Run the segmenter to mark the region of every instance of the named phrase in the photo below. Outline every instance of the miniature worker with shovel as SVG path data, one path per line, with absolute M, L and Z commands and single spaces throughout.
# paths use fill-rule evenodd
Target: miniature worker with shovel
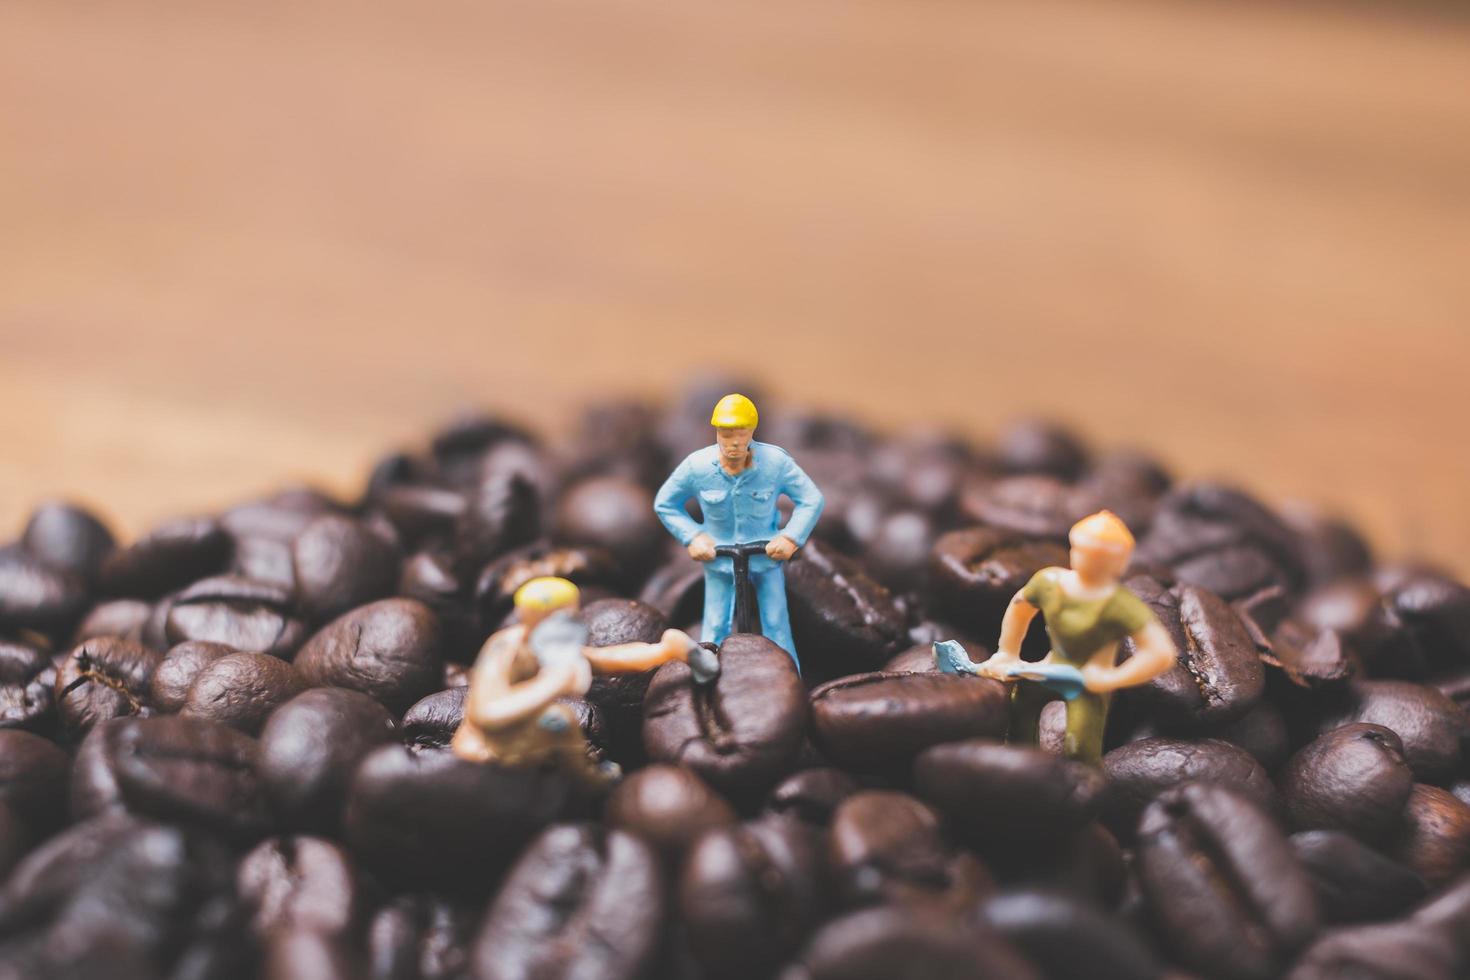
M 1119 584 L 1132 553 L 1135 540 L 1120 518 L 1103 510 L 1076 523 L 1069 532 L 1071 569 L 1052 567 L 1040 570 L 1013 598 L 1005 613 L 995 655 L 976 665 L 957 641 L 939 641 L 933 647 L 942 672 L 976 674 L 1013 684 L 1010 741 L 1030 744 L 1038 741 L 1040 713 L 1048 701 L 1066 699 L 1065 755 L 1094 765 L 1100 762 L 1111 691 L 1144 684 L 1173 667 L 1178 655 L 1174 642 L 1146 604 Z M 1018 652 L 1036 612 L 1043 613 L 1052 651 L 1039 663 L 1021 662 Z M 1121 665 L 1116 662 L 1118 642 L 1131 637 L 1135 653 Z
M 747 584 L 736 580 L 744 570 L 759 607 L 759 627 L 764 636 L 788 652 L 800 670 L 788 617 L 783 564 L 808 540 L 823 508 L 823 494 L 786 451 L 770 444 L 752 440 L 759 419 L 755 405 L 742 394 L 730 394 L 719 400 L 710 419 L 716 431 L 716 444 L 691 453 L 671 474 L 656 495 L 655 512 L 663 524 L 696 561 L 704 563 L 705 596 L 702 640 L 719 644 L 733 631 L 737 594 Z M 778 500 L 784 493 L 796 506 L 784 528 L 779 526 Z M 697 497 L 704 523 L 695 522 L 684 509 L 689 499 Z M 742 632 L 752 629 L 755 623 L 734 624 Z M 748 595 L 739 605 L 748 608 Z

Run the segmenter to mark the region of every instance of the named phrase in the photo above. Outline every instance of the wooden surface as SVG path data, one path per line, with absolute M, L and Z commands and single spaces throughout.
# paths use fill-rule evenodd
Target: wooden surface
M 1470 363 L 1470 39 L 1463 27 L 1319 6 L 923 2 L 762 4 L 445 0 L 431 4 L 10 2 L 0 13 L 0 535 L 18 528 L 35 500 L 58 492 L 97 504 L 127 533 L 167 514 L 213 507 L 290 478 L 350 490 L 373 457 L 468 403 L 502 407 L 536 424 L 562 426 L 591 392 L 663 392 L 700 364 L 756 371 L 792 402 L 853 409 L 884 425 L 936 420 L 984 435 L 1009 416 L 1043 410 L 1076 421 L 1101 443 L 1152 446 L 1186 475 L 1230 474 L 1274 500 L 1315 499 L 1364 522 L 1385 554 L 1423 553 L 1470 573 L 1466 377 Z

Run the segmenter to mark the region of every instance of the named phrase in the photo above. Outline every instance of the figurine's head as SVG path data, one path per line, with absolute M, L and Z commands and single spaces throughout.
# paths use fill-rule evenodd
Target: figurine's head
M 716 438 L 722 458 L 733 463 L 738 463 L 745 459 L 758 421 L 758 412 L 753 402 L 742 394 L 729 394 L 720 399 L 712 412 L 711 423 L 716 429 Z
M 577 609 L 580 601 L 579 587 L 567 579 L 547 576 L 530 579 L 514 593 L 514 604 L 522 624 L 529 629 L 554 612 L 563 609 Z
M 1103 510 L 1080 520 L 1071 529 L 1069 534 L 1071 567 L 1085 580 L 1097 582 L 1120 579 L 1134 550 L 1135 540 L 1126 525 L 1112 512 Z

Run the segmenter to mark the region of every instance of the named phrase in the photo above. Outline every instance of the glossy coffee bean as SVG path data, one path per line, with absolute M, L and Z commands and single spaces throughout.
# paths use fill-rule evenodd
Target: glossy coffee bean
M 799 822 L 770 817 L 749 823 L 727 826 L 705 832 L 691 850 L 678 882 L 677 905 L 694 958 L 711 978 L 767 975 L 794 953 L 824 912 L 821 853 L 816 831 Z
M 451 485 L 459 485 L 474 479 L 478 475 L 485 455 L 494 448 L 508 442 L 534 443 L 534 438 L 523 428 L 506 420 L 482 413 L 468 413 L 452 419 L 431 437 L 430 448 L 439 477 Z
M 872 673 L 854 675 L 829 682 L 811 691 L 812 737 L 825 756 L 847 768 L 875 771 L 907 766 L 918 752 L 932 745 L 973 737 L 1004 738 L 1008 722 L 1009 702 L 1005 685 L 991 679 L 936 673 Z
M 55 693 L 59 716 L 66 731 L 73 736 L 81 735 L 98 722 L 111 718 L 149 713 L 148 696 L 153 674 L 162 660 L 158 653 L 142 645 L 113 637 L 104 637 L 84 642 L 69 653 L 56 672 Z
M 409 894 L 398 897 L 378 910 L 368 930 L 369 975 L 376 980 L 450 980 L 468 975 L 469 949 L 479 919 L 469 908 L 421 894 Z
M 92 608 L 78 625 L 72 639 L 72 644 L 80 644 L 86 640 L 101 636 L 117 636 L 141 643 L 143 627 L 152 613 L 152 607 L 149 603 L 138 600 L 120 599 L 99 603 Z
M 917 793 L 947 816 L 959 835 L 974 840 L 981 851 L 1030 846 L 1048 840 L 1058 840 L 1082 828 L 1097 815 L 1107 783 L 1101 772 L 1091 766 L 1058 757 L 1034 747 L 1005 745 L 984 738 L 938 744 L 921 752 L 914 764 L 914 783 Z
M 86 586 L 80 576 L 50 567 L 31 555 L 17 548 L 0 549 L 0 629 L 33 629 L 45 632 L 64 630 L 74 623 L 84 611 L 88 598 Z
M 919 904 L 958 910 L 968 908 L 991 891 L 990 877 L 974 856 L 954 848 L 944 833 L 939 813 L 920 801 L 904 793 L 884 790 L 863 790 L 847 798 L 835 809 L 827 838 L 827 862 L 839 902 L 848 907 L 879 903 Z
M 488 475 L 466 492 L 466 505 L 455 526 L 453 538 L 456 554 L 456 568 L 468 574 L 512 550 L 533 543 L 540 535 L 541 510 L 539 494 L 535 485 L 522 474 L 510 470 Z
M 1319 913 L 1309 877 L 1295 859 L 1289 844 L 1270 816 L 1251 799 L 1219 785 L 1189 783 L 1164 792 L 1146 810 L 1139 825 L 1138 874 L 1159 937 L 1181 963 L 1213 978 L 1264 978 L 1278 975 L 1295 951 L 1307 943 L 1319 929 Z
M 1443 885 L 1464 871 L 1470 864 L 1470 807 L 1445 790 L 1434 786 L 1415 784 L 1403 813 L 1403 826 L 1387 846 L 1388 853 L 1421 876 L 1433 888 Z
M 61 501 L 50 501 L 40 505 L 31 513 L 21 537 L 21 547 L 45 565 L 89 579 L 93 577 L 102 561 L 115 545 L 113 534 L 102 521 L 84 508 Z
M 272 712 L 261 731 L 258 748 L 258 772 L 274 813 L 285 828 L 334 834 L 338 829 L 350 781 L 358 763 L 374 748 L 397 740 L 397 726 L 386 708 L 366 695 L 341 688 L 316 688 L 297 695 Z
M 639 838 L 619 831 L 607 832 L 590 824 L 553 826 L 533 842 L 517 862 L 485 916 L 473 949 L 473 973 L 480 980 L 537 976 L 581 976 L 623 980 L 641 977 L 655 956 L 663 922 L 666 899 L 655 855 Z
M 1381 920 L 1404 914 L 1427 895 L 1427 885 L 1418 874 L 1341 831 L 1315 830 L 1292 834 L 1290 841 L 1295 856 L 1311 878 L 1325 919 L 1336 923 Z
M 643 701 L 656 670 L 631 673 L 596 674 L 585 700 L 596 706 L 608 729 L 605 743 L 613 760 L 627 765 L 640 763 L 643 755 L 642 734 Z M 631 642 L 657 642 L 670 624 L 661 612 L 650 605 L 631 599 L 602 599 L 585 604 L 581 617 L 588 630 L 587 644 L 595 647 L 608 646 Z
M 1454 702 L 1433 687 L 1404 681 L 1384 680 L 1359 681 L 1353 685 L 1353 701 L 1345 712 L 1331 716 L 1326 724 L 1335 728 L 1335 723 L 1354 721 L 1380 725 L 1395 732 L 1402 742 L 1405 758 L 1419 781 L 1438 782 L 1453 778 L 1462 768 L 1464 757 L 1462 742 L 1467 733 L 1466 715 Z
M 465 699 L 468 693 L 466 683 L 421 698 L 403 716 L 400 727 L 404 743 L 414 749 L 444 749 L 449 747 L 455 732 L 463 720 Z M 606 741 L 606 728 L 599 708 L 582 699 L 562 696 L 554 700 L 571 708 L 590 746 L 600 751 Z
M 394 712 L 401 712 L 437 687 L 442 667 L 441 633 L 438 621 L 428 606 L 414 600 L 386 599 L 357 608 L 324 626 L 306 642 L 293 662 L 307 686 L 337 686 L 360 691 L 374 697 Z
M 1295 534 L 1309 584 L 1315 587 L 1372 571 L 1372 556 L 1366 540 L 1347 522 L 1305 505 L 1287 506 L 1280 515 Z
M 807 723 L 807 698 L 788 654 L 762 636 L 735 634 L 720 646 L 721 675 L 710 685 L 695 685 L 687 665 L 676 661 L 660 667 L 645 697 L 643 735 L 648 756 L 653 761 L 686 765 L 719 792 L 735 800 L 757 798 L 788 772 L 800 750 Z
M 810 542 L 800 550 L 785 570 L 793 637 L 802 660 L 803 675 L 809 684 L 861 670 L 873 670 L 900 650 L 906 642 L 906 619 L 889 590 L 867 575 L 855 561 L 818 542 Z
M 412 753 L 400 745 L 383 745 L 364 756 L 351 781 L 345 813 L 345 839 L 360 862 L 393 883 L 409 886 L 427 886 L 458 894 L 484 896 L 530 840 L 550 822 L 580 815 L 586 804 L 582 789 L 557 770 L 470 763 L 444 750 Z
M 917 509 L 886 510 L 875 516 L 872 527 L 866 532 L 862 554 L 863 566 L 875 580 L 892 590 L 923 582 L 932 549 L 942 529 L 938 522 L 925 511 Z
M 256 771 L 257 746 L 255 740 L 218 722 L 178 716 L 148 718 L 119 718 L 96 725 L 77 751 L 72 773 L 71 808 L 76 817 L 87 817 L 118 806 L 143 817 L 194 825 L 244 839 L 262 835 L 271 827 L 265 795 Z
M 1057 980 L 1141 980 L 1164 976 L 1160 963 L 1141 937 L 1126 926 L 1086 902 L 1052 892 L 1023 890 L 993 896 L 981 908 L 981 920 L 1020 950 L 1050 978 Z
M 240 895 L 252 912 L 251 927 L 262 938 L 277 930 L 303 930 L 344 937 L 356 927 L 367 903 L 349 854 L 335 843 L 308 835 L 266 838 L 243 858 L 237 870 L 237 886 Z
M 827 826 L 836 807 L 846 798 L 859 791 L 860 786 L 851 776 L 836 768 L 820 767 L 800 771 L 784 780 L 772 790 L 766 805 L 767 810 L 778 815 L 794 818 L 819 827 Z
M 812 936 L 796 961 L 779 974 L 780 980 L 889 980 L 893 978 L 923 978 L 927 980 L 971 980 L 994 977 L 1010 980 L 1040 980 L 1043 976 L 1009 942 L 980 927 L 922 909 L 901 906 L 866 909 L 830 921 Z
M 1239 718 L 1201 729 L 1197 735 L 1221 740 L 1242 748 L 1254 757 L 1268 773 L 1275 773 L 1291 754 L 1290 735 L 1283 712 L 1271 700 L 1262 700 Z
M 1163 723 L 1189 727 L 1223 723 L 1242 716 L 1259 702 L 1265 690 L 1265 678 L 1256 646 L 1239 617 L 1221 598 L 1205 589 L 1183 583 L 1171 586 L 1149 575 L 1131 575 L 1123 584 L 1149 606 L 1174 641 L 1179 658 L 1173 667 L 1143 686 L 1126 691 L 1126 697 L 1137 700 Z M 1120 643 L 1120 656 L 1133 654 L 1131 638 Z
M 625 777 L 608 798 L 605 808 L 605 821 L 609 826 L 639 836 L 667 863 L 676 864 L 693 842 L 708 830 L 736 823 L 736 814 L 729 804 L 688 768 L 665 765 L 650 765 Z
M 668 535 L 657 519 L 653 509 L 653 497 L 649 490 L 628 478 L 616 476 L 595 476 L 580 481 L 568 488 L 557 504 L 554 520 L 554 539 L 561 544 L 599 549 L 610 554 L 631 583 L 636 581 L 656 563 L 663 552 Z
M 173 519 L 160 525 L 128 546 L 114 550 L 103 561 L 99 574 L 99 585 L 104 594 L 153 599 L 223 571 L 229 561 L 232 547 L 230 536 L 215 519 L 206 517 Z
M 645 583 L 639 594 L 639 600 L 659 610 L 672 624 L 701 623 L 703 604 L 703 570 L 699 563 L 690 561 L 686 554 L 677 556 L 657 569 Z M 699 634 L 697 630 L 692 634 L 697 638 Z
M 577 547 L 562 548 L 536 543 L 513 551 L 486 565 L 480 572 L 474 586 L 474 604 L 486 635 L 501 627 L 512 612 L 513 597 L 517 589 L 533 578 L 547 576 L 566 578 L 582 588 L 584 604 L 601 597 L 589 594 L 590 588 L 615 584 L 618 572 L 610 555 L 599 550 Z
M 1068 559 L 1066 548 L 1055 542 L 1031 540 L 1016 534 L 985 527 L 976 527 L 947 533 L 937 540 L 931 555 L 929 574 L 936 604 L 957 624 L 983 638 L 997 636 L 1004 613 L 1014 595 L 1042 568 L 1067 565 Z
M 917 644 L 903 651 L 892 658 L 883 665 L 881 673 L 929 673 L 938 672 L 938 666 L 936 662 L 931 641 Z M 972 656 L 985 657 L 989 654 L 979 651 L 966 644 L 966 648 Z
M 1339 980 L 1343 978 L 1368 978 L 1388 980 L 1452 980 L 1463 975 L 1464 957 L 1449 936 L 1410 921 L 1343 928 L 1326 933 L 1303 953 L 1288 975 L 1288 980 Z
M 211 663 L 236 652 L 232 647 L 215 643 L 191 641 L 179 644 L 168 651 L 154 671 L 149 690 L 150 704 L 160 712 L 176 712 L 184 706 L 190 689 L 201 672 Z
M 364 523 L 345 516 L 332 514 L 316 518 L 297 535 L 291 544 L 293 569 L 300 609 L 314 622 L 325 622 L 353 608 L 391 594 L 398 580 L 400 557 L 396 546 Z
M 1013 476 L 974 482 L 966 488 L 962 501 L 964 517 L 997 531 L 1030 539 L 1064 542 L 1071 526 L 1083 517 L 1100 509 L 1101 504 L 1087 487 L 1068 483 L 1053 476 L 1036 474 Z
M 166 635 L 170 645 L 192 640 L 225 644 L 239 650 L 289 657 L 295 652 L 307 635 L 305 624 L 295 617 L 290 590 L 278 586 L 236 577 L 222 576 L 197 582 L 171 599 L 166 618 Z
M 252 735 L 257 733 L 272 711 L 302 690 L 302 681 L 291 664 L 267 654 L 246 652 L 233 652 L 210 662 L 201 669 L 190 687 L 180 711 L 182 715 L 218 721 Z
M 45 730 L 55 722 L 55 705 L 54 667 L 43 652 L 32 645 L 0 639 L 0 730 L 12 729 Z
M 1022 419 L 1007 423 L 998 436 L 994 452 L 995 463 L 1003 472 L 1050 474 L 1068 481 L 1079 476 L 1089 461 L 1087 449 L 1074 433 L 1058 423 L 1043 419 Z
M 1163 500 L 1147 535 L 1138 542 L 1136 561 L 1169 566 L 1181 581 L 1206 588 L 1228 600 L 1237 600 L 1269 586 L 1280 585 L 1292 593 L 1303 584 L 1304 574 L 1291 530 L 1264 506 L 1242 492 L 1216 484 L 1200 483 L 1177 488 Z
M 1370 843 L 1381 841 L 1398 828 L 1415 779 L 1404 758 L 1400 739 L 1390 730 L 1376 725 L 1352 724 L 1330 731 L 1296 753 L 1279 773 L 1278 785 L 1287 817 L 1293 830 L 1342 830 Z
M 1123 450 L 1110 453 L 1095 460 L 1078 482 L 1078 490 L 1093 501 L 1099 509 L 1112 510 L 1137 535 L 1145 534 L 1164 495 L 1172 485 L 1172 477 L 1157 459 L 1135 451 Z
M 1150 800 L 1166 789 L 1188 782 L 1201 782 L 1221 785 L 1241 793 L 1272 813 L 1279 808 L 1279 799 L 1270 778 L 1255 759 L 1238 747 L 1214 739 L 1190 740 L 1152 737 L 1140 739 L 1108 752 L 1104 757 L 1102 768 L 1111 785 L 1104 803 L 1104 817 L 1110 829 L 1122 840 L 1131 840 L 1139 817 Z
M 37 834 L 49 832 L 59 828 L 65 814 L 70 760 L 65 752 L 50 740 L 30 732 L 18 730 L 2 730 L 0 734 L 0 801 L 27 824 Z
M 1436 675 L 1470 665 L 1470 588 L 1447 576 L 1425 572 L 1410 576 L 1387 591 L 1381 599 L 1389 623 L 1401 631 L 1416 660 L 1423 664 L 1427 674 Z

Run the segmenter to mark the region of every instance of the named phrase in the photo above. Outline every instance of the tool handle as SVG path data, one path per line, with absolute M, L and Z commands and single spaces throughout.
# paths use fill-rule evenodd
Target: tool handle
M 762 541 L 749 542 L 729 545 L 717 545 L 715 551 L 716 557 L 735 557 L 763 554 L 769 542 L 763 539 Z

